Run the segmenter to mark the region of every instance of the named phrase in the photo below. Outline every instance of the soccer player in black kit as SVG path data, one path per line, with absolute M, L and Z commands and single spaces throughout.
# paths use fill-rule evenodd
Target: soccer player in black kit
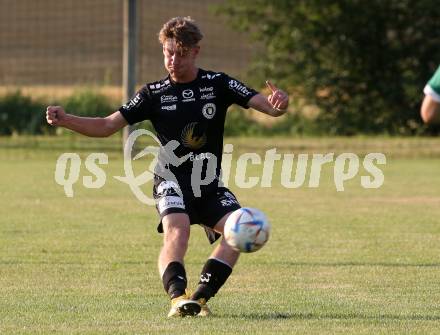
M 207 316 L 211 313 L 206 302 L 215 295 L 228 278 L 239 256 L 239 252 L 233 249 L 222 239 L 213 251 L 202 270 L 197 288 L 192 295 L 188 296 L 184 257 L 187 250 L 191 224 L 201 224 L 205 229 L 212 244 L 222 234 L 226 218 L 240 206 L 235 196 L 219 183 L 225 118 L 228 107 L 234 103 L 246 108 L 252 108 L 272 116 L 279 116 L 285 113 L 288 106 L 288 95 L 267 81 L 271 94 L 266 97 L 226 74 L 219 72 L 206 71 L 195 66 L 200 49 L 199 43 L 203 36 L 195 22 L 190 17 L 176 17 L 165 23 L 159 34 L 159 40 L 163 46 L 164 64 L 169 76 L 156 82 L 148 83 L 139 90 L 132 99 L 115 112 L 104 118 L 94 118 L 80 117 L 68 114 L 59 106 L 49 106 L 46 113 L 47 123 L 56 126 L 61 126 L 91 137 L 108 137 L 128 124 L 134 124 L 144 120 L 150 120 L 162 145 L 175 141 L 179 144 L 172 154 L 188 158 L 179 164 L 159 160 L 153 191 L 160 220 L 158 231 L 164 233 L 163 247 L 159 255 L 158 266 L 165 290 L 171 298 L 171 309 L 168 316 Z M 193 176 L 193 164 L 203 162 L 200 176 Z M 206 179 L 208 175 L 215 175 L 211 182 L 194 185 L 194 181 Z M 176 177 L 168 181 L 166 175 Z M 208 164 L 214 158 L 216 164 Z

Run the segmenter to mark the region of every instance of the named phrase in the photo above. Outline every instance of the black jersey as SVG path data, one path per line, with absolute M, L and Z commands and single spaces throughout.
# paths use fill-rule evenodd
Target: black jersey
M 220 177 L 220 172 L 223 144 L 224 123 L 227 109 L 231 104 L 236 103 L 244 108 L 248 108 L 247 103 L 257 92 L 225 74 L 199 69 L 196 80 L 188 83 L 175 83 L 168 77 L 157 82 L 149 83 L 142 87 L 128 103 L 122 106 L 119 110 L 128 123 L 132 124 L 146 120 L 150 120 L 162 145 L 165 146 L 169 141 L 174 140 L 179 142 L 179 146 L 173 151 L 179 158 L 188 154 L 188 160 L 178 166 L 167 166 L 177 179 L 181 188 L 188 188 L 191 184 L 191 175 L 194 161 L 206 160 L 215 155 L 217 161 L 215 174 Z

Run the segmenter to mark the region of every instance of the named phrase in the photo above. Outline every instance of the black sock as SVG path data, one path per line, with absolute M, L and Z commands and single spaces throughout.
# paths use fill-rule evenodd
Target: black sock
M 229 276 L 232 272 L 232 268 L 224 263 L 215 259 L 208 259 L 203 268 L 200 278 L 199 284 L 195 292 L 192 297 L 192 299 L 197 300 L 203 297 L 207 301 L 216 294 L 221 287 L 226 281 Z
M 163 285 L 165 290 L 172 299 L 177 297 L 183 295 L 187 286 L 186 272 L 184 267 L 181 263 L 177 262 L 172 262 L 168 264 L 168 265 L 162 277 Z

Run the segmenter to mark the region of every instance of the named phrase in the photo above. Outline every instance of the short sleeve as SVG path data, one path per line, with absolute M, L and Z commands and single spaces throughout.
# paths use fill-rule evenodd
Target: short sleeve
M 152 108 L 152 101 L 150 93 L 146 85 L 134 95 L 132 99 L 125 104 L 120 107 L 119 110 L 128 123 L 131 125 L 151 118 Z
M 439 67 L 427 84 L 424 89 L 424 93 L 431 96 L 435 101 L 440 102 L 440 67 Z
M 222 80 L 223 92 L 225 95 L 227 100 L 231 102 L 239 105 L 244 108 L 249 108 L 247 104 L 252 97 L 259 93 L 258 92 L 242 83 L 242 82 L 225 74 L 222 74 L 221 78 Z

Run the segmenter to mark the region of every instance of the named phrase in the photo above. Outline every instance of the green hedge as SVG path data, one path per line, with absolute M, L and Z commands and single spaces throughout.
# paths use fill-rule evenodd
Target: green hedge
M 119 105 L 107 97 L 90 89 L 83 89 L 60 101 L 45 101 L 41 99 L 33 99 L 24 95 L 19 91 L 13 92 L 4 96 L 0 97 L 0 135 L 25 134 L 33 135 L 44 134 L 55 134 L 55 128 L 48 125 L 45 119 L 46 105 L 62 105 L 67 112 L 77 115 L 92 117 L 98 116 L 105 117 L 117 109 Z M 237 108 L 233 108 L 227 114 L 225 129 L 225 136 L 244 136 L 307 135 L 329 135 L 328 130 L 323 123 L 310 119 L 299 114 L 288 114 L 280 118 L 278 122 L 271 126 L 266 126 L 248 117 L 244 110 Z M 439 128 L 419 126 L 418 134 L 438 134 Z M 145 121 L 137 126 L 152 130 L 151 122 Z
M 323 129 L 321 129 L 317 123 L 312 120 L 301 115 L 290 113 L 280 117 L 274 125 L 266 126 L 247 116 L 244 110 L 236 108 L 234 108 L 227 113 L 225 125 L 225 136 L 266 136 L 289 135 L 320 135 L 324 134 Z
M 40 134 L 50 132 L 46 126 L 45 113 L 44 115 L 45 105 L 41 100 L 34 100 L 29 97 L 21 95 L 20 91 L 15 91 L 17 92 L 10 93 L 4 96 L 0 99 L 0 135 L 25 134 Z
M 66 111 L 70 112 L 76 115 L 93 117 L 94 116 L 106 116 L 113 112 L 117 107 L 107 97 L 92 90 L 79 90 L 70 96 L 59 101 L 45 101 L 42 99 L 34 99 L 24 95 L 19 91 L 12 92 L 0 97 L 0 135 L 26 134 L 27 135 L 54 134 L 56 129 L 48 125 L 45 117 L 46 107 L 49 105 L 60 105 L 64 107 Z
M 73 95 L 61 101 L 60 103 L 64 108 L 68 112 L 79 116 L 96 117 L 103 117 L 107 116 L 113 112 L 118 108 L 115 104 L 111 102 L 109 98 L 104 95 L 97 93 L 89 89 L 77 90 Z

